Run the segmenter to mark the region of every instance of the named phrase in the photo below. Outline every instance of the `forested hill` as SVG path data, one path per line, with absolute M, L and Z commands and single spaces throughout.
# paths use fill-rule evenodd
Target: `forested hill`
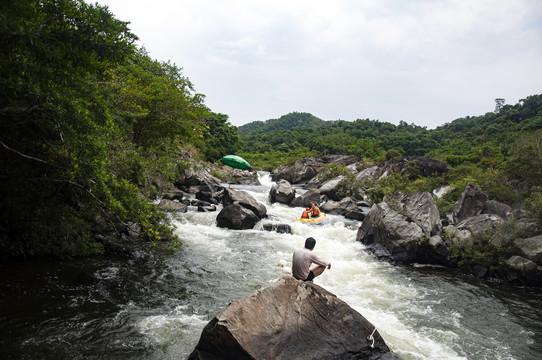
M 532 95 L 513 105 L 504 105 L 496 111 L 480 116 L 461 118 L 432 130 L 402 121 L 397 125 L 376 120 L 360 119 L 351 122 L 342 120 L 316 122 L 321 125 L 317 127 L 297 126 L 295 122 L 288 126 L 276 120 L 268 120 L 272 124 L 281 124 L 280 128 L 273 131 L 271 127 L 261 127 L 257 130 L 247 131 L 239 131 L 245 143 L 245 153 L 255 164 L 264 159 L 276 159 L 283 162 L 290 158 L 314 155 L 337 154 L 353 154 L 364 158 L 377 159 L 392 149 L 405 156 L 422 156 L 437 157 L 448 160 L 453 165 L 466 161 L 478 161 L 482 158 L 494 158 L 493 161 L 499 161 L 510 152 L 510 147 L 519 138 L 542 128 L 542 95 Z M 259 153 L 267 155 L 254 156 Z M 288 119 L 288 115 L 281 118 Z M 303 116 L 309 117 L 310 113 Z
M 254 121 L 238 127 L 238 134 L 248 136 L 255 135 L 259 135 L 276 131 L 287 130 L 295 128 L 301 129 L 312 128 L 316 128 L 322 126 L 327 125 L 327 122 L 307 113 L 294 112 L 289 114 L 281 116 L 279 119 L 272 119 L 264 121 Z

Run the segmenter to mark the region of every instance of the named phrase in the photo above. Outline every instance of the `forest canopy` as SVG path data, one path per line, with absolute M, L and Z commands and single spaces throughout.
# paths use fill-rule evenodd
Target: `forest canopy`
M 199 147 L 211 158 L 219 156 L 210 150 L 221 147 L 212 145 L 216 137 L 239 139 L 234 129 L 230 126 L 225 115 L 212 113 L 204 104 L 204 95 L 195 92 L 193 85 L 176 65 L 151 59 L 145 51 L 134 45 L 138 37 L 129 31 L 128 22 L 118 21 L 106 7 L 73 0 L 3 1 L 0 7 L 0 65 L 2 72 L 0 79 L 0 146 L 2 214 L 0 221 L 0 245 L 3 253 L 26 255 L 43 254 L 83 254 L 100 252 L 102 247 L 95 239 L 97 233 L 134 231 L 151 240 L 172 236 L 172 230 L 163 214 L 147 201 L 156 189 L 153 179 L 175 180 L 182 148 Z

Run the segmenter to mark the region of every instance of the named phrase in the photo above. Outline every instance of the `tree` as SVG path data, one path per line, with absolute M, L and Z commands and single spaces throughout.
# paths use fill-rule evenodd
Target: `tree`
M 240 138 L 237 132 L 237 128 L 231 125 L 228 121 L 228 115 L 212 113 L 205 118 L 205 128 L 202 134 L 204 144 L 203 145 L 203 152 L 207 160 L 211 161 L 215 161 L 226 155 L 235 153 L 239 150 L 240 144 Z
M 497 113 L 499 113 L 501 111 L 505 104 L 505 99 L 503 98 L 496 98 L 495 101 L 496 104 L 494 112 Z
M 200 94 L 194 94 L 189 82 L 175 66 L 150 60 L 147 55 L 132 46 L 137 37 L 130 32 L 126 23 L 115 19 L 106 7 L 73 0 L 22 0 L 0 3 L 0 66 L 3 72 L 0 82 L 0 165 L 3 171 L 0 181 L 1 210 L 0 225 L 0 249 L 21 255 L 46 254 L 84 254 L 102 251 L 95 235 L 133 230 L 149 240 L 172 235 L 172 230 L 163 214 L 142 195 L 149 192 L 152 179 L 174 167 L 180 145 L 196 137 L 193 130 L 203 122 L 199 119 L 207 112 Z

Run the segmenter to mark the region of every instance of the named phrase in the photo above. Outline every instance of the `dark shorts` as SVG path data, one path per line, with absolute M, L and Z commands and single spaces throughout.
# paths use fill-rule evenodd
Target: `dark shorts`
M 310 270 L 309 273 L 308 277 L 303 281 L 312 281 L 315 277 L 314 272 L 313 274 L 312 270 Z

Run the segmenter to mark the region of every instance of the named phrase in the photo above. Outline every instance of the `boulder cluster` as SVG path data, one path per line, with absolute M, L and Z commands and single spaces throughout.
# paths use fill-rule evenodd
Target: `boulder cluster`
M 529 227 L 530 223 L 521 210 L 491 199 L 480 189 L 472 183 L 468 184 L 450 214 L 440 215 L 436 200 L 453 189 L 446 185 L 429 193 L 404 194 L 399 192 L 385 196 L 382 202 L 373 204 L 370 199 L 362 194 L 359 198 L 341 197 L 338 190 L 345 175 L 323 181 L 317 175 L 324 166 L 333 163 L 345 165 L 358 180 L 370 178 L 379 179 L 388 175 L 392 172 L 405 173 L 410 164 L 415 163 L 418 172 L 424 176 L 445 174 L 449 169 L 446 164 L 436 160 L 419 157 L 411 157 L 392 164 L 388 163 L 367 167 L 360 165 L 355 157 L 334 155 L 326 157 L 301 159 L 290 165 L 281 166 L 273 171 L 272 178 L 276 182 L 271 200 L 294 206 L 306 206 L 313 202 L 318 203 L 324 212 L 362 221 L 356 239 L 367 245 L 367 249 L 379 258 L 392 262 L 408 264 L 427 264 L 449 266 L 458 265 L 447 256 L 453 246 L 472 246 L 476 239 L 487 237 L 487 245 L 498 249 L 506 246 L 516 252 L 503 262 L 507 267 L 506 280 L 538 286 L 542 284 L 542 235 L 527 238 L 509 239 L 498 234 L 499 226 L 513 219 L 518 226 Z M 480 263 L 472 268 L 473 274 L 481 278 L 492 277 L 496 275 L 490 264 Z M 292 198 L 293 187 L 290 182 L 308 189 L 304 194 Z
M 521 209 L 514 209 L 509 205 L 490 199 L 483 191 L 470 182 L 449 214 L 441 215 L 435 201 L 453 189 L 447 186 L 434 189 L 432 193 L 403 194 L 399 192 L 385 196 L 382 202 L 374 203 L 368 196 L 342 197 L 339 192 L 346 175 L 325 179 L 317 176 L 327 164 L 339 164 L 349 169 L 358 180 L 383 178 L 394 172 L 403 173 L 415 162 L 418 173 L 426 175 L 444 175 L 449 169 L 445 163 L 421 157 L 406 158 L 398 162 L 367 166 L 354 156 L 329 155 L 331 156 L 305 158 L 297 161 L 292 165 L 284 165 L 275 169 L 270 176 L 275 182 L 269 193 L 270 202 L 282 203 L 292 207 L 305 207 L 315 202 L 326 214 L 339 215 L 362 222 L 357 234 L 357 240 L 365 244 L 367 249 L 380 259 L 403 264 L 426 264 L 453 267 L 457 266 L 457 256 L 450 257 L 451 251 L 459 247 L 470 248 L 480 239 L 485 239 L 487 246 L 496 249 L 507 249 L 509 255 L 496 271 L 494 264 L 482 262 L 470 266 L 469 270 L 479 278 L 502 277 L 502 268 L 506 267 L 505 278 L 509 281 L 538 286 L 542 285 L 542 234 L 531 237 L 511 239 L 498 231 L 506 222 L 513 221 L 520 227 L 530 227 L 529 221 Z M 216 219 L 217 226 L 233 229 L 251 229 L 261 220 L 267 217 L 267 208 L 246 192 L 231 189 L 211 173 L 222 173 L 222 179 L 227 178 L 228 170 L 214 168 L 210 170 L 190 159 L 194 164 L 183 170 L 174 190 L 165 195 L 158 206 L 165 211 L 184 212 L 189 210 L 206 211 L 216 211 L 219 204 L 223 206 Z M 256 172 L 236 170 L 235 183 L 259 184 Z M 263 223 L 263 230 L 291 233 L 291 228 L 286 224 Z

